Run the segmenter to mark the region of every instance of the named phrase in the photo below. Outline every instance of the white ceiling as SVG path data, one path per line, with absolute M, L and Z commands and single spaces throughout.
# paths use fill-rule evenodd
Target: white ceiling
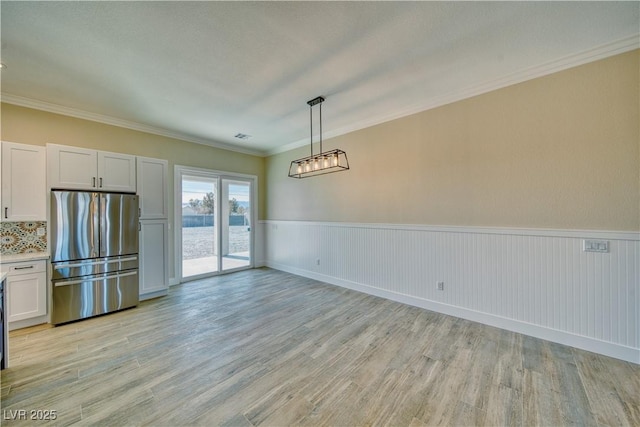
M 640 2 L 134 2 L 4 2 L 0 3 L 1 23 L 2 101 L 10 102 L 264 156 L 309 143 L 309 108 L 305 102 L 319 95 L 327 97 L 323 105 L 323 138 L 334 136 L 555 71 L 639 47 Z M 248 140 L 233 138 L 238 132 L 253 136 Z

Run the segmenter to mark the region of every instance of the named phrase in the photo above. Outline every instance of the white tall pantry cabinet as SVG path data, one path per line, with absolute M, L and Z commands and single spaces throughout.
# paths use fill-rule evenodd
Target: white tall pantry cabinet
M 169 285 L 168 261 L 169 263 L 168 246 L 168 160 L 141 157 L 137 157 L 137 187 L 140 198 L 140 300 L 148 299 L 167 294 Z

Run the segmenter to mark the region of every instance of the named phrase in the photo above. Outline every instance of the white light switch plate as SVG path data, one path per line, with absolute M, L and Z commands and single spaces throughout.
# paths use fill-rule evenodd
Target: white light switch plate
M 583 242 L 583 252 L 592 252 L 609 253 L 609 241 L 605 240 L 601 240 L 585 239 Z

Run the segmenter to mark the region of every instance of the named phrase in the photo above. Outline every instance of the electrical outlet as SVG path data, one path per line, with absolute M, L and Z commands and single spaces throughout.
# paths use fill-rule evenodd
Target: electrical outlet
M 46 231 L 44 227 L 38 227 L 36 230 L 37 237 L 38 236 L 44 236 L 46 233 Z
M 440 281 L 438 282 L 437 283 L 437 290 L 442 291 L 444 290 L 444 282 Z
M 320 264 L 320 259 L 318 259 L 320 258 L 316 259 L 316 265 L 319 266 Z
M 609 253 L 609 241 L 605 240 L 596 240 L 588 239 L 583 241 L 583 252 L 590 252 Z

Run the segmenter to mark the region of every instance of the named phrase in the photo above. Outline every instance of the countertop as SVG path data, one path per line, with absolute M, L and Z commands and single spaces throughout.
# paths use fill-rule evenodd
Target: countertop
M 29 253 L 9 255 L 0 255 L 0 265 L 5 264 L 18 262 L 42 260 L 49 259 L 49 253 L 45 252 L 37 252 L 35 253 Z

